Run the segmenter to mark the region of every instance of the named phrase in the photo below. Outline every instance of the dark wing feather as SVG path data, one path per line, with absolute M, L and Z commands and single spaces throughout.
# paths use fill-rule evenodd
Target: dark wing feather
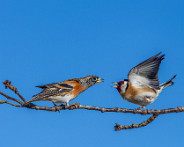
M 52 87 L 57 83 L 51 83 L 53 84 L 48 84 L 44 85 L 34 86 L 36 87 L 44 89 L 47 88 Z
M 62 82 L 56 83 L 54 83 L 43 85 L 34 86 L 42 89 L 43 89 L 51 87 L 53 87 L 57 84 L 63 87 L 64 87 L 68 88 L 66 87 L 72 88 L 72 86 L 68 84 L 65 84 L 66 81 L 73 81 L 80 82 L 79 78 L 72 78 L 74 79 L 70 79 Z
M 158 56 L 162 53 L 159 53 L 154 56 L 139 64 L 135 67 L 131 69 L 128 75 L 129 81 L 136 85 L 139 84 L 146 85 L 152 88 L 159 89 L 159 85 L 158 72 L 161 61 L 163 60 L 165 55 Z
M 73 90 L 73 87 L 71 85 L 67 84 L 62 84 L 62 87 L 58 87 L 57 84 L 48 84 L 46 85 L 40 86 L 38 87 L 43 88 L 43 91 L 38 94 L 33 96 L 33 97 L 29 102 L 44 100 L 44 99 L 49 97 L 51 96 L 62 95 L 63 92 L 63 96 L 65 92 L 69 92 Z

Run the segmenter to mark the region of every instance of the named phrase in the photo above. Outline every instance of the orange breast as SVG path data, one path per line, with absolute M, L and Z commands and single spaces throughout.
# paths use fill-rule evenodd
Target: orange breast
M 86 90 L 87 89 L 83 87 L 82 84 L 81 84 L 77 82 L 74 87 L 72 94 L 74 95 L 74 97 L 78 96 L 80 93 Z
M 72 86 L 73 86 L 73 91 L 72 89 L 71 94 L 75 97 L 79 95 L 79 94 L 85 90 L 87 89 L 83 87 L 82 84 L 76 81 L 64 81 L 63 84 L 68 84 Z
M 122 97 L 126 99 L 129 98 L 136 98 L 137 95 L 141 93 L 148 92 L 154 93 L 156 97 L 156 92 L 152 89 L 146 86 L 142 88 L 137 88 L 130 83 L 129 82 L 129 86 L 126 92 L 121 96 L 124 96 Z

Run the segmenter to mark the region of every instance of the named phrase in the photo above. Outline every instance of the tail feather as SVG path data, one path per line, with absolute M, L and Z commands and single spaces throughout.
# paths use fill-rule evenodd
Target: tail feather
M 21 106 L 23 107 L 25 107 L 32 108 L 30 107 L 37 106 L 35 105 L 29 101 L 25 103 Z
M 37 95 L 34 95 L 33 98 L 22 105 L 24 107 L 29 107 L 36 106 L 31 102 L 37 101 L 41 100 L 40 99 Z
M 168 87 L 174 84 L 174 82 L 172 81 L 176 76 L 175 74 L 171 79 L 164 83 L 159 86 L 159 88 L 163 89 Z

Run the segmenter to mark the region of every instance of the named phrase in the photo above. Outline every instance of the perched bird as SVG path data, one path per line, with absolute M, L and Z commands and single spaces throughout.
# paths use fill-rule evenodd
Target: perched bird
M 70 101 L 77 97 L 79 94 L 87 89 L 97 83 L 103 82 L 103 79 L 93 75 L 90 75 L 85 77 L 79 78 L 75 78 L 67 80 L 62 82 L 50 84 L 39 86 L 35 86 L 44 89 L 38 94 L 33 96 L 33 97 L 28 103 L 36 101 L 51 101 L 56 106 L 55 102 L 56 103 L 65 103 L 67 107 L 69 102 Z
M 174 82 L 172 81 L 176 76 L 176 75 L 166 82 L 160 85 L 159 83 L 158 74 L 159 67 L 161 62 L 164 58 L 165 55 L 159 55 L 162 53 L 159 53 L 154 56 L 139 64 L 130 70 L 130 71 L 128 75 L 128 79 L 124 79 L 124 81 L 114 82 L 115 86 L 112 86 L 117 89 L 120 94 L 122 98 L 134 104 L 141 105 L 143 109 L 144 107 L 154 102 L 160 93 L 163 89 L 174 84 Z

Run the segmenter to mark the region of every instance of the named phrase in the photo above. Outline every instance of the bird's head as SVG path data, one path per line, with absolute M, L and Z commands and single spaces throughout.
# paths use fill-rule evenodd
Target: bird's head
M 112 83 L 116 85 L 112 86 L 113 87 L 117 89 L 119 93 L 123 93 L 121 94 L 125 93 L 126 90 L 128 86 L 128 80 L 125 79 L 124 81 L 114 82 Z
M 95 84 L 98 83 L 105 82 L 103 81 L 104 79 L 98 77 L 93 75 L 90 75 L 82 78 L 80 78 L 80 80 L 81 84 L 85 87 L 90 87 Z

